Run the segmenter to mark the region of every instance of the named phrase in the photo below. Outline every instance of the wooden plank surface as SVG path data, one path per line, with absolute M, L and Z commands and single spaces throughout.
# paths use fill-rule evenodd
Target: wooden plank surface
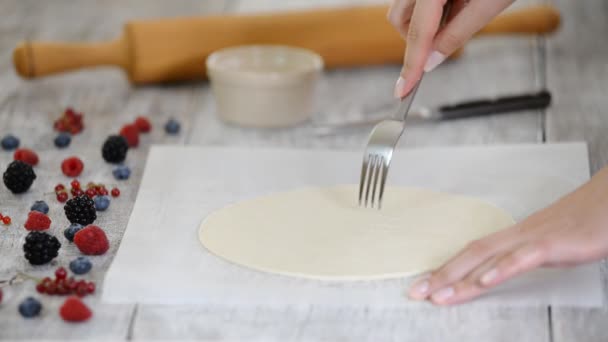
M 170 117 L 177 117 L 182 123 L 185 132 L 177 137 L 166 137 L 159 128 L 142 140 L 142 147 L 130 155 L 128 161 L 135 174 L 122 188 L 123 195 L 99 221 L 109 233 L 113 248 L 105 257 L 94 258 L 96 280 L 101 281 L 124 232 L 146 158 L 146 146 L 151 143 L 356 148 L 364 144 L 367 131 L 358 131 L 327 137 L 316 136 L 310 126 L 286 130 L 249 130 L 225 125 L 216 119 L 214 104 L 206 84 L 192 84 L 174 87 L 131 88 L 120 71 L 103 69 L 51 77 L 31 82 L 22 81 L 13 73 L 10 57 L 13 46 L 22 39 L 86 40 L 107 39 L 118 35 L 124 21 L 131 18 L 303 8 L 320 4 L 331 5 L 350 1 L 203 1 L 183 0 L 167 2 L 142 0 L 73 2 L 69 1 L 4 0 L 0 4 L 0 13 L 6 14 L 0 22 L 0 135 L 10 131 L 20 136 L 24 145 L 39 151 L 43 160 L 37 170 L 40 176 L 33 191 L 23 196 L 13 198 L 3 187 L 0 191 L 0 204 L 16 221 L 10 229 L 0 229 L 0 280 L 19 269 L 38 274 L 49 273 L 50 267 L 39 268 L 35 271 L 23 261 L 20 250 L 25 231 L 20 228 L 30 203 L 42 196 L 52 204 L 53 232 L 59 235 L 67 223 L 51 195 L 45 195 L 57 181 L 66 181 L 57 171 L 60 160 L 70 154 L 81 155 L 87 164 L 84 178 L 112 183 L 110 168 L 98 157 L 102 139 L 139 114 L 148 115 L 157 127 Z M 309 311 L 263 308 L 253 311 L 238 311 L 234 308 L 175 307 L 140 305 L 101 305 L 96 295 L 86 300 L 95 310 L 95 319 L 83 326 L 66 325 L 54 314 L 61 300 L 45 298 L 46 308 L 42 319 L 26 322 L 15 312 L 19 299 L 34 292 L 31 283 L 9 288 L 4 303 L 0 305 L 0 338 L 38 338 L 81 339 L 87 337 L 113 339 L 128 338 L 173 338 L 287 340 L 497 340 L 548 341 L 550 321 L 546 309 L 495 309 L 461 306 L 445 310 L 430 308 L 418 311 L 330 311 L 312 307 Z M 601 105 L 607 102 L 599 96 L 606 93 L 605 53 L 595 59 L 588 54 L 606 52 L 593 38 L 580 37 L 577 30 L 591 19 L 592 32 L 595 36 L 607 30 L 600 14 L 607 8 L 603 0 L 591 0 L 582 14 L 566 16 L 574 23 L 549 45 L 548 79 L 551 90 L 560 94 L 547 117 L 547 135 L 551 142 L 584 138 L 590 139 L 594 169 L 603 164 L 607 139 L 601 137 Z M 468 46 L 464 58 L 444 65 L 426 78 L 415 106 L 444 104 L 451 101 L 527 91 L 537 88 L 541 75 L 537 63 L 537 48 L 535 39 L 481 39 Z M 378 109 L 391 108 L 391 92 L 398 66 L 354 70 L 337 70 L 326 73 L 320 84 L 316 121 L 363 117 Z M 543 113 L 529 112 L 446 123 L 411 126 L 402 142 L 407 146 L 533 142 L 543 142 Z M 600 340 L 602 312 L 555 310 L 552 322 L 555 340 L 566 341 L 575 336 L 589 341 Z M 57 151 L 50 145 L 54 134 L 49 130 L 57 112 L 69 104 L 87 113 L 87 131 L 75 139 L 69 151 Z M 63 265 L 77 254 L 73 246 L 65 246 L 58 260 Z M 571 109 L 588 111 L 593 113 L 581 122 L 568 115 Z M 590 92 L 581 100 L 572 89 L 586 85 Z M 563 0 L 558 5 L 566 12 L 576 5 Z M 1 152 L 0 165 L 3 169 L 11 156 Z M 586 62 L 590 59 L 605 73 L 600 74 Z M 570 48 L 578 38 L 581 51 Z M 356 0 L 357 4 L 377 1 Z M 567 70 L 572 75 L 564 76 L 561 70 Z M 533 2 L 522 1 L 517 7 Z M 589 98 L 594 105 L 587 107 Z
M 563 11 L 564 23 L 560 34 L 549 40 L 547 46 L 547 78 L 548 84 L 554 95 L 554 104 L 547 112 L 547 123 L 546 130 L 548 142 L 561 141 L 582 140 L 587 141 L 590 151 L 590 158 L 592 173 L 606 166 L 608 159 L 608 139 L 606 133 L 608 129 L 607 111 L 608 77 L 608 46 L 605 42 L 608 31 L 608 2 L 601 0 L 593 0 L 582 2 L 574 2 L 566 0 L 552 0 Z M 552 321 L 554 341 L 588 341 L 599 342 L 608 340 L 608 333 L 605 328 L 605 324 L 608 320 L 608 312 L 605 307 L 601 309 L 590 310 L 567 308 L 553 308 L 553 317 Z M 604 282 L 605 290 L 608 283 L 606 267 L 604 262 Z

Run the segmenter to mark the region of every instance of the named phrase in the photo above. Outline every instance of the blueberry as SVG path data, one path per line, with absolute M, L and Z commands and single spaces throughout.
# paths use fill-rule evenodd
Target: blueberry
M 71 141 L 71 137 L 70 134 L 66 133 L 61 133 L 54 139 L 54 143 L 56 147 L 60 148 L 64 148 L 70 145 Z
M 164 126 L 166 133 L 174 135 L 179 133 L 181 127 L 179 122 L 174 119 L 170 119 Z
M 110 200 L 108 196 L 96 196 L 94 199 L 96 211 L 104 211 L 108 208 L 110 204 Z
M 75 274 L 80 275 L 88 273 L 91 269 L 92 268 L 92 264 L 88 258 L 80 256 L 69 263 L 69 267 L 71 271 Z
M 84 228 L 84 226 L 80 224 L 76 223 L 72 223 L 68 228 L 64 230 L 64 235 L 68 241 L 73 242 L 74 236 L 78 231 Z
M 36 201 L 31 207 L 30 210 L 32 211 L 36 211 L 40 212 L 44 214 L 48 214 L 49 210 L 49 207 L 45 201 L 39 200 L 40 201 Z
M 16 149 L 19 146 L 20 142 L 18 138 L 14 136 L 9 134 L 2 138 L 1 143 L 1 145 L 3 149 L 8 151 Z
M 23 301 L 21 302 L 18 308 L 21 315 L 26 318 L 31 318 L 39 315 L 42 308 L 42 306 L 40 302 L 36 299 L 32 297 L 28 297 Z
M 131 173 L 131 170 L 126 166 L 119 166 L 113 170 L 113 174 L 116 179 L 119 180 L 125 180 L 129 178 Z

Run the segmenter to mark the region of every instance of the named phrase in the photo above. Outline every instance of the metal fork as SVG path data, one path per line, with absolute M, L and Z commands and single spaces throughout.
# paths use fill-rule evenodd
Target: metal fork
M 373 129 L 370 135 L 364 154 L 361 172 L 359 188 L 359 205 L 367 207 L 376 205 L 380 210 L 387 177 L 394 150 L 405 129 L 405 122 L 413 100 L 422 81 L 422 76 L 411 91 L 406 97 L 402 98 L 396 112 L 395 119 L 385 120 L 378 123 Z M 452 0 L 448 0 L 444 6 L 441 20 L 440 27 L 444 26 L 452 6 Z M 379 181 L 378 198 L 376 196 L 378 181 Z M 370 198 L 370 188 L 371 190 L 371 201 Z

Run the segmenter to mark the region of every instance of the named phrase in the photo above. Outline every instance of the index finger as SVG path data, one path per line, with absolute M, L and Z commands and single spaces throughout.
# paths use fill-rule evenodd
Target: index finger
M 418 0 L 415 4 L 411 19 L 407 36 L 407 41 L 404 64 L 400 76 L 398 83 L 398 88 L 394 94 L 398 97 L 402 97 L 406 96 L 421 77 L 423 71 L 424 65 L 432 47 L 434 38 L 438 30 L 444 6 L 446 0 Z

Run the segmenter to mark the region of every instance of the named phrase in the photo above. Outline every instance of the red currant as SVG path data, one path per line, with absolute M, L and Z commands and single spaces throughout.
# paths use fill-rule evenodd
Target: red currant
M 111 191 L 111 195 L 114 197 L 119 197 L 120 195 L 120 190 L 117 188 L 113 188 Z
M 75 189 L 80 189 L 81 186 L 79 181 L 75 179 L 76 180 L 74 180 L 70 183 L 72 188 Z
M 91 282 L 90 281 L 87 285 L 87 290 L 89 294 L 91 294 L 95 292 L 96 287 L 95 283 Z
M 42 282 L 41 282 L 36 285 L 36 291 L 42 294 L 46 292 L 46 287 L 44 283 Z
M 85 194 L 83 192 L 80 188 L 72 188 L 71 191 L 72 195 L 75 197 Z
M 74 292 L 76 289 L 78 285 L 78 282 L 72 277 L 71 277 L 67 279 L 66 284 L 67 284 L 67 288 L 72 292 Z
M 57 285 L 53 282 L 48 282 L 46 286 L 46 293 L 50 295 L 53 295 L 57 293 Z
M 76 289 L 76 293 L 79 297 L 83 297 L 87 295 L 88 293 L 88 289 L 87 284 L 83 282 L 78 285 Z
M 4 216 L 0 213 L 0 222 L 2 220 Z
M 10 225 L 11 223 L 11 218 L 8 216 L 4 216 L 2 219 L 3 224 L 6 225 Z
M 108 190 L 104 187 L 102 188 L 98 188 L 97 192 L 100 196 L 104 196 L 108 195 Z
M 86 189 L 96 188 L 96 184 L 92 182 L 88 182 L 86 186 Z
M 57 200 L 62 203 L 66 202 L 68 200 L 68 196 L 67 192 L 64 191 L 57 194 Z
M 55 188 L 55 192 L 59 192 L 63 190 L 65 190 L 65 186 L 62 184 L 60 183 L 56 185 Z
M 64 267 L 60 267 L 55 271 L 55 275 L 57 279 L 58 280 L 62 280 L 66 278 L 67 276 L 67 272 L 65 268 Z
M 91 199 L 97 195 L 97 192 L 92 188 L 90 188 L 86 190 L 85 194 L 90 198 L 91 198 Z

